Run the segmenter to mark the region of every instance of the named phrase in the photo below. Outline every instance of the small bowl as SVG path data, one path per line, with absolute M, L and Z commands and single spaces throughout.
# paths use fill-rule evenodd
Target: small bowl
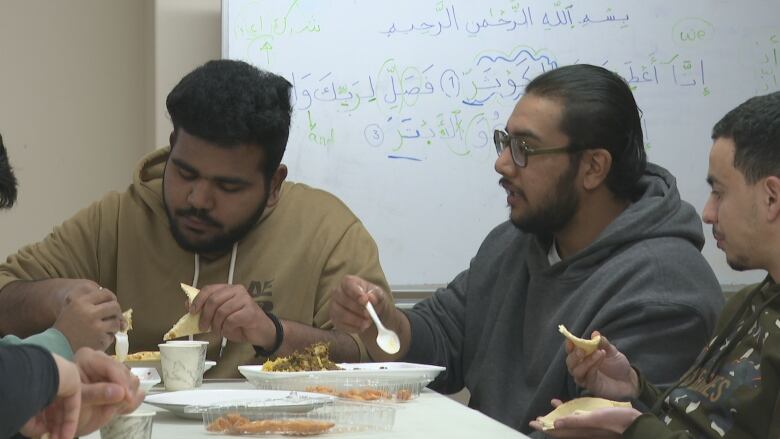
M 161 382 L 161 379 L 159 373 L 156 368 L 152 367 L 135 367 L 131 369 L 131 373 L 138 377 L 140 382 L 140 387 L 144 392 L 148 392 L 152 387 Z

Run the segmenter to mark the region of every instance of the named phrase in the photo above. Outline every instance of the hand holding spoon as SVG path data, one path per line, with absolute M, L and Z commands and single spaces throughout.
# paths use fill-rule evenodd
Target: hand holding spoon
M 399 352 L 400 348 L 400 341 L 398 335 L 393 331 L 386 328 L 381 322 L 371 302 L 367 302 L 366 307 L 377 328 L 378 334 L 376 340 L 377 345 L 384 351 L 389 354 L 395 354 Z

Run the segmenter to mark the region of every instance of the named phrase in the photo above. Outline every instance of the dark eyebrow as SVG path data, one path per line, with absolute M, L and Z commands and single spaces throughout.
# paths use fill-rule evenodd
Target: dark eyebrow
M 706 181 L 709 185 L 711 187 L 718 183 L 718 180 L 714 177 L 712 175 L 708 175 L 706 179 Z
M 185 162 L 179 159 L 175 158 L 171 158 L 171 160 L 177 167 L 182 168 L 194 174 L 199 174 L 196 169 L 191 166 Z
M 505 126 L 505 131 L 512 136 L 517 137 L 523 137 L 533 139 L 537 141 L 541 141 L 541 139 L 536 134 L 531 131 L 526 130 L 510 131 L 508 127 L 509 126 Z
M 209 178 L 217 183 L 228 184 L 232 184 L 237 185 L 246 186 L 250 185 L 250 182 L 240 178 L 223 176 L 217 176 Z M 185 162 L 179 159 L 175 158 L 171 158 L 171 160 L 176 166 L 181 168 L 186 171 L 196 175 L 201 175 L 196 169 Z
M 243 186 L 247 186 L 251 183 L 243 179 L 231 177 L 215 177 L 211 179 L 219 183 L 226 184 L 230 184 Z

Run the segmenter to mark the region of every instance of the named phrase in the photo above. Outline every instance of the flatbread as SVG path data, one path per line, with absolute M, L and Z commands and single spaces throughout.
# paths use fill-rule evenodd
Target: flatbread
M 568 331 L 564 325 L 559 325 L 558 328 L 560 333 L 564 335 L 568 339 L 578 348 L 582 349 L 586 354 L 590 354 L 595 351 L 598 347 L 601 340 L 601 336 L 594 337 L 589 340 L 580 338 L 575 336 Z
M 127 310 L 126 310 L 122 315 L 126 321 L 128 326 L 127 327 L 123 332 L 127 333 L 128 331 L 133 329 L 132 323 L 132 319 L 133 309 L 131 308 Z
M 571 400 L 559 406 L 543 417 L 537 418 L 545 431 L 554 429 L 554 422 L 559 418 L 566 416 L 587 413 L 599 409 L 614 407 L 619 407 L 632 408 L 630 402 L 621 402 L 613 401 L 601 398 L 591 397 L 583 397 Z
M 194 315 L 186 312 L 163 337 L 164 341 L 181 337 L 203 333 L 199 328 L 199 323 L 200 313 Z M 191 286 L 182 283 L 180 284 L 182 289 L 188 297 L 191 304 L 199 292 L 199 290 Z

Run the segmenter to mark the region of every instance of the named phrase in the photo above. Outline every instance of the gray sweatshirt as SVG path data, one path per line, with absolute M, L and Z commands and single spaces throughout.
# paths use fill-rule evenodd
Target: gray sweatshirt
M 491 231 L 472 260 L 469 269 L 459 274 L 449 285 L 406 312 L 412 327 L 412 341 L 406 361 L 442 365 L 448 369 L 429 386 L 443 393 L 453 393 L 465 387 L 471 392 L 470 406 L 520 431 L 529 432 L 528 421 L 551 411 L 550 398 L 570 399 L 583 394 L 566 371 L 564 341 L 557 328 L 562 323 L 575 335 L 588 338 L 594 329 L 608 337 L 653 383 L 670 385 L 691 365 L 713 331 L 723 300 L 718 281 L 700 252 L 704 242 L 702 224 L 694 208 L 680 199 L 674 177 L 661 167 L 650 165 L 641 180 L 642 194 L 585 249 L 551 266 L 547 256 L 550 244 L 522 232 L 507 221 Z

